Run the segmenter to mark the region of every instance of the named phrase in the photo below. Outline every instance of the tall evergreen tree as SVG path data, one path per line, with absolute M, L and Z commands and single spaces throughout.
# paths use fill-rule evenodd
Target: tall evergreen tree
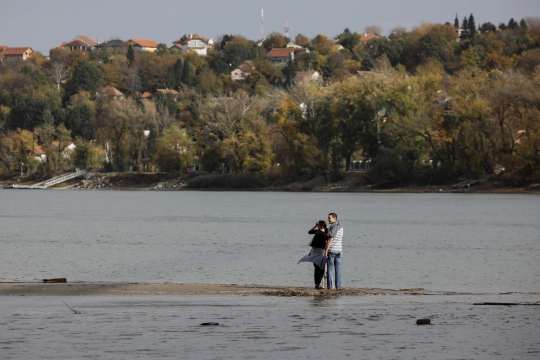
M 370 71 L 374 69 L 374 66 L 370 58 L 369 54 L 365 54 L 364 58 L 361 63 L 361 71 Z
M 175 63 L 173 67 L 173 86 L 174 88 L 178 88 L 181 86 L 182 80 L 183 68 L 183 64 L 181 59 L 178 59 Z
M 135 56 L 133 46 L 131 45 L 129 45 L 127 52 L 127 58 L 129 62 L 129 66 L 130 68 L 133 64 L 135 60 Z
M 508 23 L 508 24 L 507 28 L 513 30 L 517 28 L 518 27 L 518 23 L 512 18 L 511 18 Z
M 471 38 L 475 35 L 477 31 L 473 14 L 471 13 L 468 20 L 468 34 L 469 38 Z
M 462 20 L 461 31 L 462 29 L 460 37 L 461 39 L 465 39 L 469 37 L 468 33 L 469 29 L 468 21 L 467 17 L 464 17 L 463 22 Z
M 282 70 L 282 74 L 284 75 L 285 79 L 285 83 L 287 86 L 291 86 L 296 78 L 296 65 L 293 59 L 289 57 L 289 60 L 287 64 Z
M 193 77 L 194 77 L 193 70 L 188 59 L 186 59 L 183 64 L 183 69 L 181 77 L 182 83 L 183 83 L 189 87 L 193 86 L 192 85 Z
M 522 18 L 520 22 L 520 26 L 522 29 L 527 30 L 528 28 L 528 26 L 525 20 Z
M 456 16 L 454 22 L 454 26 L 456 29 L 459 28 L 459 24 L 458 15 L 456 12 Z

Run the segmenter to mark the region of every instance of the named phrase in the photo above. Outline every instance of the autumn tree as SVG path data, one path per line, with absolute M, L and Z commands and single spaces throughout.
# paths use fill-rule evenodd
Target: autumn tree
M 163 135 L 157 139 L 157 152 L 154 159 L 160 170 L 166 172 L 178 172 L 190 165 L 193 157 L 193 147 L 191 138 L 185 129 L 181 129 L 176 126 L 172 126 L 164 130 Z

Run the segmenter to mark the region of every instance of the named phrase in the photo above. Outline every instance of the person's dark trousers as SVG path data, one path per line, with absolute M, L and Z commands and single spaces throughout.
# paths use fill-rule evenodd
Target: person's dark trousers
M 316 286 L 320 286 L 322 280 L 324 275 L 324 267 L 322 270 L 318 265 L 314 264 L 314 276 L 315 284 Z

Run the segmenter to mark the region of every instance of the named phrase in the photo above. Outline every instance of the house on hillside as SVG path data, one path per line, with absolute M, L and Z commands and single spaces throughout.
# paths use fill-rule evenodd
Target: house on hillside
M 122 40 L 118 39 L 114 39 L 112 40 L 107 40 L 95 46 L 96 50 L 101 50 L 106 48 L 117 49 L 123 46 L 125 42 Z
M 361 42 L 366 43 L 367 43 L 381 36 L 375 34 L 371 34 L 363 33 L 364 34 L 360 34 L 360 38 L 359 38 Z
M 54 150 L 58 151 L 60 146 L 62 146 L 64 150 L 61 150 L 61 152 L 64 157 L 65 158 L 69 158 L 74 152 L 76 148 L 76 146 L 73 142 L 61 143 L 61 144 L 57 141 L 53 141 L 51 144 L 51 149 Z
M 235 69 L 231 72 L 231 79 L 235 81 L 244 80 L 251 75 L 251 72 L 255 69 L 254 65 L 252 61 L 247 60 L 242 63 Z
M 124 43 L 128 46 L 132 45 L 133 49 L 136 50 L 144 52 L 155 52 L 157 49 L 158 43 L 153 40 L 141 39 L 130 39 Z
M 113 87 L 109 86 L 99 89 L 96 93 L 96 98 L 107 98 L 118 99 L 122 99 L 126 96 L 125 95 L 117 89 Z
M 309 49 L 305 48 L 274 48 L 269 52 L 267 53 L 266 57 L 272 64 L 277 65 L 286 65 L 290 58 L 293 62 L 297 56 L 305 53 L 309 53 Z
M 173 89 L 156 89 L 156 91 L 152 93 L 147 91 L 143 93 L 141 97 L 144 99 L 151 100 L 156 100 L 159 93 L 165 94 L 170 93 L 174 96 L 175 100 L 179 95 L 179 92 Z
M 294 43 L 295 42 L 290 41 L 286 46 L 286 48 L 291 48 L 302 49 L 303 47 Z
M 182 45 L 178 43 L 174 44 L 172 45 L 174 46 L 169 47 L 169 50 L 174 51 L 180 52 L 184 51 L 182 49 Z
M 71 51 L 81 51 L 85 52 L 94 50 L 97 43 L 95 42 L 87 36 L 83 35 L 78 35 L 68 42 L 64 42 L 57 48 L 65 49 Z
M 31 57 L 34 53 L 34 51 L 29 47 L 8 47 L 1 52 L 4 61 L 26 60 Z
M 202 56 L 206 56 L 209 50 L 213 49 L 214 45 L 214 41 L 210 38 L 206 38 L 198 34 L 186 34 L 179 39 L 173 42 L 173 48 L 177 48 L 183 52 L 193 51 Z
M 34 159 L 40 162 L 41 163 L 45 162 L 47 159 L 46 153 L 45 152 L 42 148 L 41 146 L 35 145 L 34 148 Z
M 312 71 L 296 71 L 296 78 L 299 82 L 300 81 L 305 79 L 314 80 L 322 79 L 322 78 L 319 72 L 311 70 Z

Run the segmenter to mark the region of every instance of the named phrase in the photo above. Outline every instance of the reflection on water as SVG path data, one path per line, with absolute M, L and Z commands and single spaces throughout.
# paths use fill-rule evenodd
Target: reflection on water
M 300 358 L 329 359 L 341 358 L 432 359 L 537 359 L 540 353 L 538 341 L 540 314 L 533 306 L 509 307 L 472 306 L 469 298 L 432 296 L 418 297 L 342 297 L 327 299 L 313 298 L 272 298 L 256 296 L 204 296 L 154 297 L 143 296 L 130 298 L 98 297 L 70 297 L 66 300 L 71 307 L 80 311 L 81 315 L 75 315 L 56 297 L 5 297 L 0 299 L 0 359 L 31 359 L 44 358 L 65 359 L 82 358 L 133 359 L 161 358 L 176 359 L 227 359 L 231 358 L 296 359 Z M 431 318 L 432 326 L 416 326 L 415 321 L 419 318 Z M 199 326 L 205 321 L 219 322 L 217 327 Z M 511 301 L 520 301 L 513 296 Z
M 23 191 L 1 190 L 0 195 L 0 281 L 26 281 L 51 277 L 67 277 L 69 281 L 154 281 L 312 286 L 312 266 L 296 262 L 309 251 L 307 231 L 317 219 L 325 219 L 328 212 L 337 212 L 345 228 L 343 267 L 345 286 L 366 287 L 422 287 L 432 290 L 491 292 L 514 291 L 540 291 L 540 203 L 539 196 L 454 194 L 367 194 L 223 192 Z

